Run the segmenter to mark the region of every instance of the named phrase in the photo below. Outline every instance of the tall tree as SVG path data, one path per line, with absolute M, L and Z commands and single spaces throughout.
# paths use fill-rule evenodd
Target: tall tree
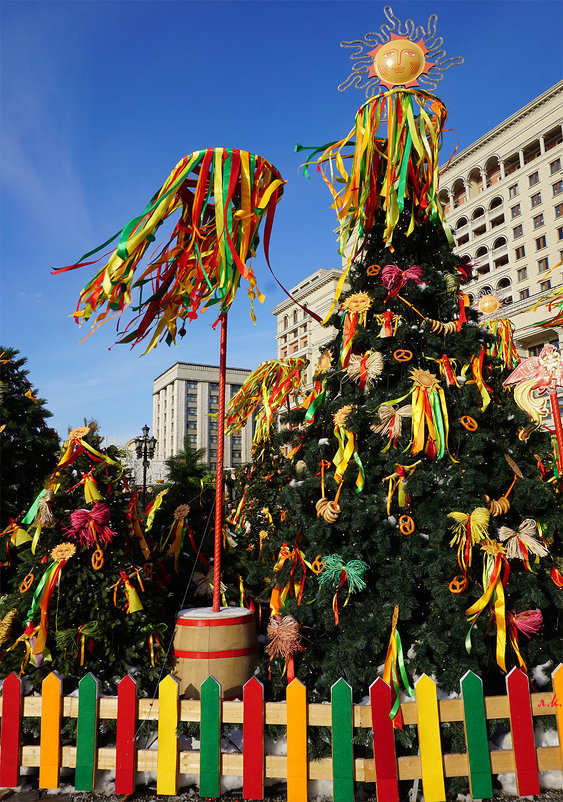
M 172 632 L 173 620 L 166 621 L 166 588 L 157 572 L 153 572 L 153 556 L 136 519 L 136 497 L 129 492 L 116 447 L 102 448 L 96 425 L 90 424 L 70 431 L 55 468 L 38 497 L 29 499 L 29 510 L 19 525 L 4 533 L 16 546 L 15 573 L 8 592 L 0 599 L 1 635 L 3 655 L 2 674 L 23 670 L 36 688 L 49 671 L 58 670 L 71 686 L 90 670 L 98 677 L 105 691 L 115 691 L 115 683 L 130 670 L 136 675 L 143 691 L 153 692 L 167 655 L 167 638 Z
M 11 520 L 25 511 L 24 507 L 30 497 L 42 487 L 44 479 L 54 467 L 59 446 L 58 434 L 46 424 L 52 413 L 46 409 L 45 400 L 38 397 L 37 391 L 28 380 L 29 371 L 24 368 L 27 360 L 14 348 L 0 346 L 0 443 L 2 454 L 0 462 L 0 526 L 3 530 Z

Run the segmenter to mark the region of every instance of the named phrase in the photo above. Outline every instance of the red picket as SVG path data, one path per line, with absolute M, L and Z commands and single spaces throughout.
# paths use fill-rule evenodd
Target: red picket
M 135 680 L 128 675 L 121 680 L 118 685 L 117 729 L 116 734 L 116 761 L 115 794 L 133 794 L 135 787 L 135 770 L 136 758 L 135 737 L 137 722 L 137 686 Z
M 2 690 L 2 720 L 0 734 L 0 787 L 7 788 L 16 788 L 19 784 L 20 748 L 21 734 L 20 724 L 21 720 L 21 681 L 13 671 L 4 680 Z
M 509 703 L 512 739 L 516 769 L 516 781 L 519 796 L 536 795 L 540 793 L 538 770 L 535 746 L 528 678 L 520 669 L 513 668 L 506 678 L 506 684 Z
M 253 677 L 244 684 L 243 693 L 243 799 L 261 800 L 264 798 L 264 689 L 262 683 Z
M 392 706 L 391 687 L 379 677 L 370 685 L 370 702 L 371 706 L 377 798 L 379 802 L 399 802 L 398 782 L 393 723 L 389 715 Z

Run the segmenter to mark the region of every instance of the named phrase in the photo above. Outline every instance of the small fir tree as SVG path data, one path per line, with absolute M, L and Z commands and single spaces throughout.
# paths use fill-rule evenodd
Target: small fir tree
M 25 370 L 26 359 L 20 356 L 17 349 L 0 346 L 0 442 L 2 454 L 0 462 L 0 526 L 2 530 L 14 519 L 25 512 L 24 508 L 31 497 L 41 489 L 44 480 L 56 463 L 59 444 L 57 433 L 47 425 L 47 420 L 53 415 L 45 407 L 45 401 L 37 396 L 37 392 L 28 381 L 29 371 Z
M 143 693 L 153 692 L 166 659 L 167 629 L 165 593 L 157 575 L 152 572 L 152 554 L 136 519 L 136 497 L 129 492 L 115 447 L 102 448 L 96 424 L 70 431 L 55 471 L 19 526 L 7 534 L 18 546 L 15 574 L 10 584 L 10 591 L 0 601 L 2 625 L 3 677 L 13 670 L 26 672 L 36 689 L 49 671 L 58 670 L 72 687 L 88 671 L 99 677 L 104 692 L 115 691 L 117 682 L 129 671 L 136 677 Z

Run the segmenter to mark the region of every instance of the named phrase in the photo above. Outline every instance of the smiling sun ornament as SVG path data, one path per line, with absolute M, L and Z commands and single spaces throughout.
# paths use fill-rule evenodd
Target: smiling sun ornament
M 418 42 L 414 42 L 407 38 L 392 33 L 390 42 L 378 45 L 374 50 L 368 51 L 368 55 L 373 57 L 373 62 L 369 68 L 368 73 L 369 77 L 377 77 L 382 85 L 390 89 L 399 85 L 407 87 L 417 86 L 419 77 L 423 74 L 427 74 L 435 64 L 431 62 L 426 62 L 425 57 L 428 52 L 422 37 Z

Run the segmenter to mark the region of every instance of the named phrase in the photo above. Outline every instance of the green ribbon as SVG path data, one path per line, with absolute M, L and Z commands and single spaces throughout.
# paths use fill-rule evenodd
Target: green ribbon
M 401 639 L 398 630 L 395 629 L 395 635 L 397 647 L 397 661 L 401 677 L 405 690 L 409 696 L 414 697 L 414 692 L 410 685 L 404 662 L 403 652 Z M 392 671 L 391 674 L 396 697 L 393 707 L 389 713 L 389 717 L 392 719 L 397 715 L 400 705 L 400 690 L 396 674 L 397 673 Z
M 28 525 L 32 523 L 35 519 L 37 513 L 38 507 L 39 502 L 46 493 L 46 489 L 43 489 L 36 498 L 26 515 L 22 520 L 22 524 Z

